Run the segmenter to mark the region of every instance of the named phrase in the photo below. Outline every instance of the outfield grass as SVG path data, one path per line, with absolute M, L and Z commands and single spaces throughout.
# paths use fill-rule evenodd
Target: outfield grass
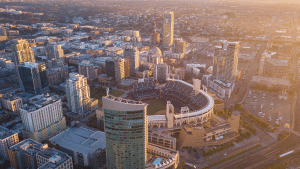
M 147 110 L 147 114 L 149 115 L 153 115 L 157 112 L 162 110 L 166 110 L 166 104 L 164 100 L 162 99 L 159 99 L 155 100 L 143 101 L 143 102 L 148 104 Z
M 99 99 L 98 100 L 98 106 L 102 107 L 102 97 L 105 96 L 106 96 L 106 89 L 104 89 L 100 87 L 99 88 L 91 87 L 90 90 L 91 98 Z M 117 97 L 119 97 L 123 95 L 124 93 L 124 92 L 116 90 L 115 90 L 111 92 L 110 91 L 110 95 Z

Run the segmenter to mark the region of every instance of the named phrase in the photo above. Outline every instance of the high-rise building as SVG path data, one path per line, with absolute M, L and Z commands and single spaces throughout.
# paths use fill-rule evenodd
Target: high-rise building
M 129 67 L 129 63 L 127 59 L 120 58 L 116 58 L 114 62 L 115 70 L 115 80 L 117 83 L 121 83 L 122 82 L 129 76 L 129 71 L 128 73 Z
M 175 39 L 173 48 L 173 52 L 176 53 L 184 53 L 186 52 L 186 48 L 187 44 L 186 41 L 184 41 L 181 39 Z
M 67 79 L 66 89 L 66 93 L 69 107 L 72 111 L 73 112 L 80 114 L 84 117 L 85 117 L 86 113 L 90 112 L 88 107 L 91 101 L 90 96 L 90 88 L 87 83 L 87 78 L 82 75 L 80 75 L 76 73 L 70 73 L 69 75 L 69 79 Z
M 31 49 L 27 40 L 16 40 L 13 46 L 12 45 L 13 50 L 16 54 L 16 57 L 18 64 L 21 64 L 25 62 L 35 62 L 34 53 Z
M 20 114 L 22 121 L 24 127 L 22 133 L 23 131 L 24 138 L 30 138 L 36 141 L 40 142 L 49 138 L 63 131 L 66 127 L 66 121 L 63 115 L 62 110 L 62 103 L 60 98 L 56 95 L 49 96 L 51 95 L 43 96 L 45 95 L 40 95 L 35 98 L 29 103 L 20 108 Z
M 155 81 L 162 82 L 166 82 L 167 79 L 170 72 L 170 66 L 169 66 L 165 63 L 160 63 L 162 64 L 157 64 L 154 66 L 153 75 Z
M 8 151 L 9 148 L 13 145 L 19 142 L 19 140 L 18 133 L 15 132 L 4 127 L 0 126 L 0 158 L 4 158 L 5 159 L 9 158 Z
M 61 45 L 52 44 L 48 44 L 46 48 L 47 59 L 50 60 L 54 59 L 59 60 L 63 60 L 64 54 L 64 52 L 62 48 L 61 49 Z
M 102 98 L 103 104 L 105 127 L 106 156 L 107 168 L 111 169 L 132 168 L 144 168 L 147 161 L 148 130 L 147 113 L 147 104 L 138 101 L 128 100 L 121 98 L 117 98 L 110 95 Z
M 137 72 L 138 72 L 139 66 L 139 50 L 135 47 L 133 48 L 128 48 L 124 50 L 124 58 L 127 59 L 128 59 L 129 63 L 129 74 L 131 77 L 135 77 Z
M 43 62 L 24 62 L 24 64 L 20 65 L 19 64 L 18 72 L 20 76 L 20 83 L 21 81 L 23 87 L 26 92 L 38 95 L 47 92 L 49 89 L 48 78 L 47 80 L 46 64 Z
M 171 47 L 173 45 L 174 31 L 174 13 L 172 12 L 167 12 L 163 14 L 163 45 L 166 47 Z
M 0 30 L 0 41 L 5 41 L 9 39 L 7 37 L 7 33 L 6 29 L 4 29 L 1 25 Z
M 9 158 L 11 163 L 12 168 L 17 169 L 31 168 L 33 169 L 37 168 L 40 169 L 61 169 L 59 168 L 68 169 L 73 169 L 73 166 L 72 159 L 69 155 L 65 153 L 52 148 L 48 148 L 48 144 L 42 144 L 31 139 L 27 139 L 13 146 L 8 150 L 9 154 Z
M 237 70 L 238 64 L 239 44 L 239 42 L 230 42 L 224 41 L 221 48 L 221 46 L 216 47 L 215 49 L 213 69 L 213 75 L 215 79 L 223 81 L 226 83 L 231 81 L 235 81 L 235 78 L 238 72 Z
M 106 60 L 105 63 L 105 70 L 108 77 L 115 77 L 115 64 L 114 60 Z
M 67 65 L 63 65 L 65 66 L 55 68 L 48 70 L 47 71 L 47 76 L 49 84 L 49 86 L 58 85 L 59 85 L 64 82 L 65 82 L 69 75 L 68 67 Z
M 154 47 L 155 46 L 159 43 L 160 43 L 160 32 L 159 34 L 156 30 L 156 23 L 153 18 L 153 29 L 151 35 L 151 43 Z
M 95 66 L 87 60 L 85 60 L 80 63 L 78 65 L 79 74 L 84 76 L 88 78 L 87 79 L 88 81 L 92 81 L 96 79 L 97 77 L 97 69 L 95 69 Z

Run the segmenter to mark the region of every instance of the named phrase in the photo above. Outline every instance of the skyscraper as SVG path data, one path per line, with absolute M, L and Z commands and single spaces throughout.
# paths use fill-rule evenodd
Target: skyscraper
M 12 45 L 13 50 L 16 54 L 16 57 L 18 64 L 21 64 L 25 62 L 35 62 L 34 53 L 31 49 L 27 40 L 16 40 L 13 46 Z
M 167 12 L 163 14 L 163 45 L 166 47 L 171 47 L 173 45 L 174 31 L 174 13 L 172 12 Z
M 89 81 L 91 81 L 97 78 L 97 69 L 94 68 L 94 65 L 87 60 L 85 60 L 80 63 L 78 65 L 79 74 L 84 76 L 88 78 L 86 79 Z
M 76 73 L 70 73 L 69 75 L 69 79 L 67 79 L 66 88 L 66 93 L 69 107 L 72 111 L 73 112 L 80 114 L 84 117 L 88 111 L 88 105 L 89 105 L 91 101 L 90 96 L 90 89 L 87 83 L 87 78 L 82 75 L 80 75 Z
M 124 58 L 127 59 L 128 59 L 129 63 L 129 74 L 131 77 L 135 77 L 137 72 L 138 72 L 139 66 L 139 50 L 135 47 L 133 48 L 128 48 L 124 50 Z
M 128 100 L 121 98 L 116 98 L 112 96 L 107 96 L 102 98 L 103 102 L 103 106 L 105 125 L 105 129 L 107 168 L 111 169 L 132 168 L 144 168 L 147 160 L 148 131 L 147 112 L 147 104 L 138 101 Z
M 56 95 L 40 95 L 35 98 L 29 103 L 20 108 L 20 114 L 22 121 L 24 127 L 22 133 L 23 131 L 24 138 L 30 138 L 36 141 L 40 142 L 52 137 L 54 135 L 58 134 L 66 128 L 66 121 L 63 115 L 62 110 L 62 103 L 60 98 Z
M 166 82 L 167 79 L 170 72 L 170 66 L 166 65 L 168 64 L 162 63 L 160 64 L 156 64 L 154 67 L 153 73 L 154 79 L 155 80 L 159 82 Z
M 7 38 L 7 33 L 6 29 L 4 29 L 1 25 L 0 30 L 0 41 L 5 41 L 9 38 Z
M 46 92 L 49 90 L 49 86 L 47 77 L 46 68 L 46 64 L 43 62 L 24 62 L 24 64 L 20 65 L 19 64 L 18 72 L 20 75 L 20 79 L 23 87 L 26 92 L 38 95 Z
M 64 52 L 62 48 L 61 49 L 61 45 L 52 44 L 48 44 L 46 48 L 47 59 L 50 60 L 54 59 L 58 60 L 62 59 L 61 60 L 63 60 L 62 58 L 64 57 Z
M 160 32 L 159 34 L 156 30 L 156 22 L 154 21 L 154 17 L 152 20 L 153 20 L 153 24 L 151 25 L 153 25 L 153 29 L 151 35 L 151 43 L 154 47 L 155 46 L 160 42 Z
M 238 61 L 239 47 L 239 42 L 230 42 L 224 41 L 222 45 L 215 48 L 214 60 L 213 69 L 213 74 L 214 78 L 225 82 L 226 83 L 232 81 L 234 81 L 237 74 Z
M 185 53 L 186 51 L 186 45 L 187 47 L 186 41 L 184 41 L 181 39 L 175 39 L 174 43 L 173 52 L 176 53 Z
M 114 62 L 115 70 L 115 81 L 118 83 L 120 83 L 126 79 L 129 75 L 128 68 L 129 70 L 129 64 L 127 59 L 120 58 L 116 58 Z

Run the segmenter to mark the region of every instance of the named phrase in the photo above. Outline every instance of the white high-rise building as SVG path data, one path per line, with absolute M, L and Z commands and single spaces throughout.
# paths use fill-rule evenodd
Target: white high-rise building
M 34 98 L 30 103 L 24 105 L 20 110 L 20 114 L 24 128 L 23 129 L 23 134 L 25 138 L 30 138 L 36 141 L 40 142 L 49 138 L 50 138 L 66 128 L 66 122 L 62 112 L 62 103 L 60 98 L 56 95 L 49 96 L 39 95 Z
M 163 14 L 163 45 L 166 47 L 171 47 L 173 45 L 174 33 L 174 13 L 172 12 L 167 12 Z
M 69 107 L 72 111 L 73 112 L 80 114 L 84 117 L 88 111 L 88 105 L 89 105 L 91 101 L 90 96 L 90 89 L 87 83 L 87 78 L 82 75 L 75 73 L 70 73 L 69 75 L 69 79 L 67 79 L 66 89 L 66 93 Z

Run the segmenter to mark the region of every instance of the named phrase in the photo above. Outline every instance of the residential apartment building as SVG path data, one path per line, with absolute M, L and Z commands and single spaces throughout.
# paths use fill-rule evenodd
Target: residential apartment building
M 94 65 L 87 60 L 86 60 L 82 61 L 82 62 L 78 64 L 78 70 L 80 75 L 82 75 L 87 78 L 88 81 L 92 81 L 96 79 L 97 77 L 97 69 L 95 69 Z
M 36 97 L 29 103 L 20 108 L 20 113 L 22 121 L 24 127 L 22 132 L 25 138 L 30 138 L 36 141 L 40 142 L 49 138 L 59 133 L 64 130 L 65 130 L 66 126 L 66 121 L 63 115 L 62 110 L 62 103 L 60 98 L 56 95 L 49 95 L 45 96 L 41 95 Z
M 115 80 L 118 84 L 122 82 L 127 78 L 129 77 L 129 61 L 126 59 L 121 58 L 117 58 L 114 60 L 115 74 Z
M 61 45 L 52 44 L 48 44 L 46 48 L 46 51 L 47 59 L 50 60 L 54 59 L 59 60 L 63 60 L 64 54 L 64 52 L 62 48 L 61 49 Z
M 31 49 L 31 48 L 27 40 L 16 40 L 15 42 L 14 40 L 14 45 L 12 46 L 13 50 L 16 54 L 16 57 L 18 64 L 21 64 L 25 62 L 35 62 L 34 53 Z
M 29 168 L 36 169 L 34 168 L 43 169 L 73 169 L 73 167 L 72 158 L 65 153 L 62 152 L 54 149 L 53 148 L 49 148 L 47 144 L 42 144 L 31 139 L 27 139 L 11 147 L 8 151 L 11 164 L 12 168 L 17 169 L 22 169 Z
M 155 81 L 161 82 L 165 82 L 169 76 L 170 72 L 170 66 L 169 66 L 165 63 L 160 63 L 162 64 L 157 64 L 154 66 L 153 75 Z
M 238 72 L 237 70 L 238 64 L 239 44 L 239 42 L 230 42 L 224 41 L 222 45 L 223 46 L 218 46 L 215 48 L 215 52 L 213 60 L 214 64 L 213 65 L 213 76 L 215 79 L 223 81 L 225 83 L 232 81 L 235 81 L 235 78 Z
M 171 47 L 173 45 L 174 33 L 174 13 L 172 12 L 167 12 L 163 14 L 163 34 L 162 32 L 163 36 L 163 46 L 167 47 Z
M 182 40 L 183 39 L 175 39 L 173 48 L 173 52 L 176 53 L 184 53 L 186 52 L 187 42 Z
M 139 66 L 139 50 L 135 47 L 133 48 L 129 48 L 125 49 L 124 54 L 124 58 L 127 59 L 128 59 L 129 63 L 129 74 L 131 77 L 135 77 L 137 72 L 138 72 Z
M 49 86 L 58 85 L 59 85 L 64 82 L 65 82 L 68 77 L 69 77 L 69 72 L 68 67 L 67 65 L 63 65 L 65 66 L 55 68 L 48 70 L 47 71 L 47 77 L 49 84 Z
M 4 158 L 5 159 L 9 158 L 8 151 L 9 148 L 15 144 L 19 142 L 19 140 L 18 133 L 14 132 L 13 131 L 1 126 L 0 127 L 0 158 Z
M 17 114 L 18 114 L 19 110 L 23 105 L 22 99 L 19 97 L 13 95 L 7 94 L 5 95 L 3 95 L 2 99 L 1 97 L 2 108 L 8 110 Z
M 90 98 L 90 89 L 87 83 L 87 78 L 82 75 L 80 75 L 76 73 L 70 73 L 66 83 L 66 92 L 69 108 L 70 108 L 72 112 L 80 114 L 84 117 L 89 114 L 92 110 L 96 109 L 98 104 L 97 100 L 94 100 Z

